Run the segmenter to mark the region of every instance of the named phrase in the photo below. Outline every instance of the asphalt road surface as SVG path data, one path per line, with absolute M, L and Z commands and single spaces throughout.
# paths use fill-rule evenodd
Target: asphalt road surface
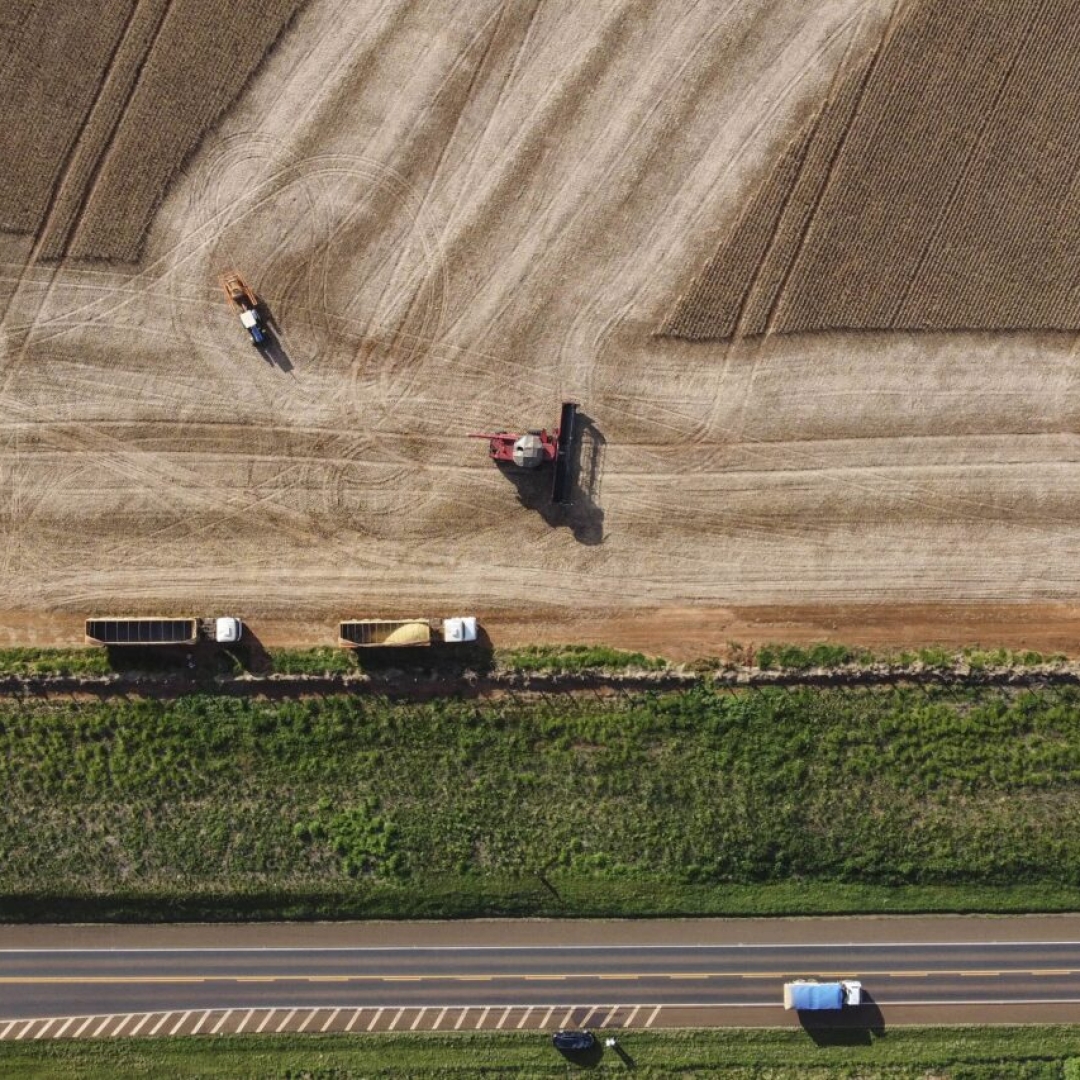
M 921 919 L 554 923 L 477 922 L 445 927 L 433 924 L 207 927 L 0 928 L 0 1019 L 175 1010 L 308 1007 L 443 1008 L 610 1004 L 687 1009 L 725 1023 L 763 1022 L 759 1009 L 776 1019 L 784 981 L 795 978 L 859 978 L 870 1000 L 869 1014 L 901 1022 L 905 1008 L 931 1009 L 938 1020 L 994 1014 L 1001 1021 L 1042 1008 L 1047 1018 L 1080 1017 L 1080 919 Z

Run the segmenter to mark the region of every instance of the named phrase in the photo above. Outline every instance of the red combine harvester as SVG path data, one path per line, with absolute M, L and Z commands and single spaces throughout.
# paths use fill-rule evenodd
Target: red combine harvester
M 522 469 L 535 469 L 553 463 L 552 502 L 566 505 L 569 501 L 571 483 L 569 457 L 575 433 L 578 403 L 563 402 L 559 424 L 551 433 L 544 429 L 535 429 L 519 434 L 502 431 L 494 433 L 471 433 L 469 437 L 485 439 L 489 441 L 489 457 L 500 465 L 512 465 Z

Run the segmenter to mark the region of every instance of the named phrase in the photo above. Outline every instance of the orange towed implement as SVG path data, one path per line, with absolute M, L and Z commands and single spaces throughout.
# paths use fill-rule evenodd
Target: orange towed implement
M 263 346 L 268 340 L 263 316 L 256 296 L 240 275 L 234 272 L 221 274 L 221 283 L 227 297 L 239 314 L 241 323 L 249 333 L 253 344 L 257 347 Z

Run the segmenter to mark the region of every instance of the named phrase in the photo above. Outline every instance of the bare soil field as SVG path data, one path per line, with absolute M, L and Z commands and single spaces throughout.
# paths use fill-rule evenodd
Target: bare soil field
M 820 112 L 797 137 L 708 266 L 673 310 L 664 332 L 692 339 L 829 330 L 1075 330 L 1080 327 L 1080 300 L 1073 283 L 1080 267 L 1077 172 L 1080 167 L 1080 18 L 1076 0 L 978 0 L 960 5 L 944 0 L 902 2 L 878 40 L 850 54 Z
M 33 236 L 0 235 L 0 623 L 7 636 L 36 624 L 35 644 L 93 611 L 235 612 L 265 626 L 269 643 L 314 642 L 338 616 L 478 613 L 506 642 L 602 637 L 674 656 L 716 652 L 729 640 L 862 640 L 867 617 L 906 642 L 914 625 L 947 642 L 954 610 L 1016 613 L 986 644 L 1013 643 L 1031 628 L 1031 613 L 1058 621 L 1024 644 L 1071 634 L 1080 568 L 1080 456 L 1075 338 L 1064 335 L 815 334 L 696 344 L 654 335 L 693 268 L 704 266 L 776 161 L 890 25 L 891 0 L 549 3 L 542 0 L 308 0 L 174 182 L 154 218 L 138 265 L 39 258 Z M 469 431 L 551 426 L 568 398 L 585 413 L 574 507 L 553 511 L 540 487 L 503 477 Z M 265 359 L 252 349 L 220 292 L 217 273 L 235 267 L 266 301 L 277 340 Z M 759 632 L 739 629 L 764 609 L 792 612 Z M 898 624 L 905 604 L 941 614 Z

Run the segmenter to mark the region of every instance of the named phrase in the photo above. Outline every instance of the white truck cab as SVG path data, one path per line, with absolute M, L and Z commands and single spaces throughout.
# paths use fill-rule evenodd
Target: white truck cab
M 239 618 L 231 617 L 218 617 L 215 621 L 215 633 L 214 640 L 218 643 L 234 643 L 239 641 L 242 635 L 243 624 Z
M 455 617 L 443 620 L 443 641 L 450 643 L 476 642 L 477 638 L 477 617 Z

